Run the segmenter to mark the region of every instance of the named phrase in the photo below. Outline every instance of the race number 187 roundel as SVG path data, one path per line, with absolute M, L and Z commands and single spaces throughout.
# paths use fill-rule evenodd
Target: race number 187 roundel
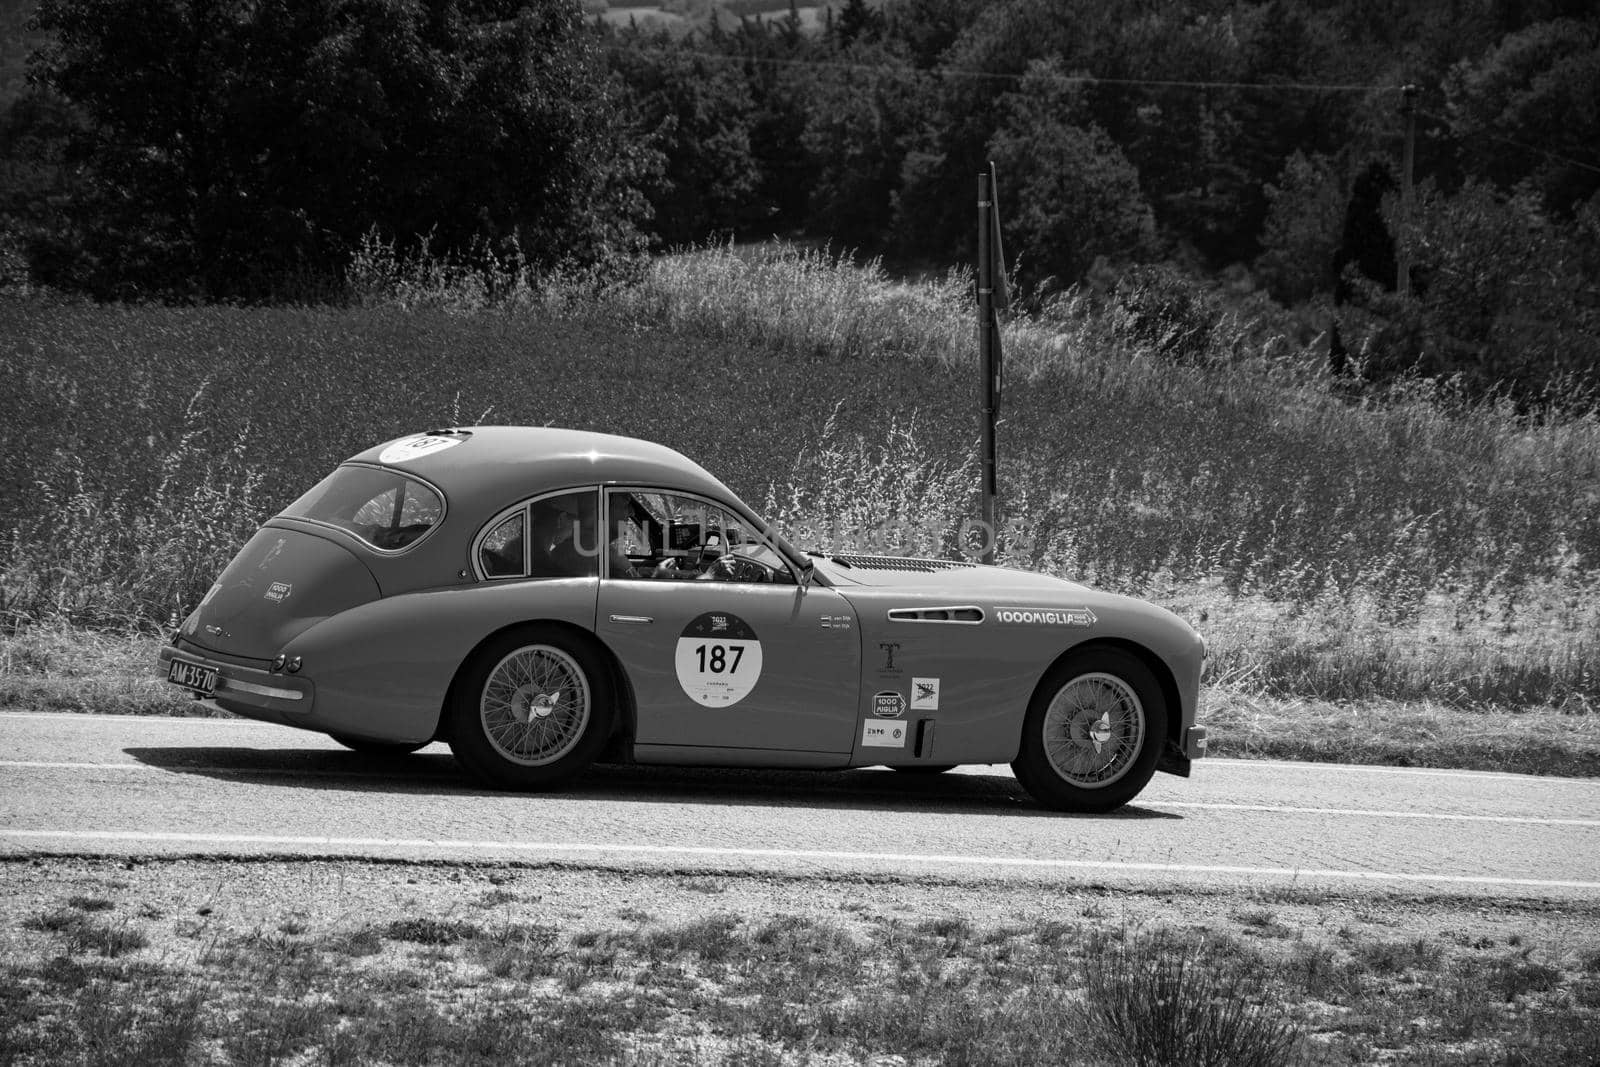
M 700 615 L 687 626 L 678 640 L 675 656 L 676 675 L 682 689 L 694 702 L 707 707 L 727 707 L 736 704 L 750 692 L 759 680 L 762 668 L 762 650 L 756 634 L 743 619 L 728 613 L 713 612 Z

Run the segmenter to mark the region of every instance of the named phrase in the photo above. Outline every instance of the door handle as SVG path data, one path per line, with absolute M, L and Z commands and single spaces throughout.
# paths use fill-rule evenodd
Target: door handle
M 645 616 L 612 614 L 609 617 L 610 622 L 618 624 L 647 625 L 653 623 L 653 618 Z

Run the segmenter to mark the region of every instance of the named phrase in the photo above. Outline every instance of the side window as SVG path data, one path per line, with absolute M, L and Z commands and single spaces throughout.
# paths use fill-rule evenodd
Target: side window
M 534 501 L 529 506 L 529 577 L 568 577 L 597 576 L 600 546 L 594 493 L 581 491 Z
M 710 502 L 690 496 L 669 493 L 636 491 L 611 491 L 608 500 L 609 527 L 608 532 L 609 576 L 673 581 L 700 580 L 792 582 L 792 577 L 778 555 L 745 530 L 738 516 Z
M 374 547 L 383 550 L 400 550 L 421 539 L 442 520 L 444 502 L 433 488 L 397 471 L 360 465 L 342 466 L 282 511 L 285 515 L 336 525 L 351 532 Z
M 526 509 L 520 509 L 496 524 L 484 538 L 479 547 L 479 564 L 484 575 L 489 578 L 519 577 L 526 573 Z
M 479 539 L 476 559 L 479 571 L 486 579 L 593 577 L 598 575 L 599 544 L 596 493 L 591 489 L 535 499 L 495 519 Z

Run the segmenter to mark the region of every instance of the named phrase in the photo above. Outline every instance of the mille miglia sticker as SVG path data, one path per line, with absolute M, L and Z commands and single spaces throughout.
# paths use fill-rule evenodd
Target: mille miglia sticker
M 1035 608 L 1022 607 L 996 607 L 995 612 L 996 621 L 1003 624 L 1087 627 L 1093 626 L 1097 621 L 1095 614 L 1087 607 Z
M 877 692 L 873 697 L 872 709 L 874 716 L 882 718 L 899 718 L 904 714 L 906 707 L 906 701 L 904 696 L 898 692 L 892 691 Z
M 276 602 L 281 602 L 292 594 L 292 584 L 279 581 L 273 581 L 264 595 L 264 599 Z

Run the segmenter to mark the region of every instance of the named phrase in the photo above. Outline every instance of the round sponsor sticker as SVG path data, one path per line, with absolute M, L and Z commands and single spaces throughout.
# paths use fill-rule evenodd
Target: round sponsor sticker
M 727 707 L 738 703 L 752 690 L 759 680 L 762 668 L 761 645 L 755 633 L 744 620 L 730 613 L 712 612 L 700 615 L 687 626 L 678 640 L 675 655 L 676 676 L 682 689 L 694 702 L 707 707 Z
M 387 464 L 401 463 L 444 450 L 460 443 L 463 438 L 457 437 L 434 436 L 425 434 L 406 438 L 389 445 L 380 453 L 379 462 Z

